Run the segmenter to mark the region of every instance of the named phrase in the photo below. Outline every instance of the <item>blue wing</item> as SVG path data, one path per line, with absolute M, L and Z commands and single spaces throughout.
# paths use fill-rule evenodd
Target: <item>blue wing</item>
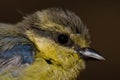
M 15 56 L 21 56 L 22 61 L 23 65 L 25 63 L 32 63 L 34 61 L 34 57 L 33 46 L 32 48 L 31 44 L 25 44 L 20 43 L 16 44 L 13 48 L 7 50 L 2 53 L 1 53 L 0 57 L 6 60 L 11 58 Z

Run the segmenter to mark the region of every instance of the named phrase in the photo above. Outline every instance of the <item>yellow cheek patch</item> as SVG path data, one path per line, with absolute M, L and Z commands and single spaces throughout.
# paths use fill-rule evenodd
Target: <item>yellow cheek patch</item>
M 32 65 L 25 69 L 25 71 L 23 71 L 24 75 L 19 79 L 24 80 L 34 80 L 32 79 L 37 80 L 57 80 L 55 79 L 62 78 L 64 76 L 69 77 L 67 78 L 78 76 L 76 75 L 80 72 L 78 71 L 81 70 L 85 68 L 85 63 L 83 59 L 81 58 L 80 57 L 73 48 L 63 46 L 56 43 L 52 40 L 46 37 L 43 37 L 34 33 L 34 31 L 27 31 L 26 33 L 28 38 L 34 43 L 34 47 L 38 49 L 38 52 L 36 49 L 35 61 Z M 87 46 L 87 44 L 82 37 L 78 36 L 72 37 L 73 36 L 69 36 L 73 38 L 71 39 L 74 40 L 76 44 L 78 44 L 83 47 Z M 50 59 L 52 63 L 52 64 L 47 63 L 47 59 L 49 60 Z M 54 79 L 54 75 L 55 75 L 58 74 L 58 76 L 57 78 L 55 77 Z M 51 76 L 49 77 L 45 77 L 51 75 L 53 76 L 51 78 Z M 68 80 L 70 79 L 66 79 L 64 80 Z M 58 79 L 61 80 L 63 79 Z

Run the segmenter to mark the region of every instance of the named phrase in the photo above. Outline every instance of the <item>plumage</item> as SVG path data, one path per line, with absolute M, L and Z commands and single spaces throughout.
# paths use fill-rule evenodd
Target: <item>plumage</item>
M 84 57 L 90 58 L 94 58 L 99 60 L 103 60 L 105 59 L 101 56 L 96 53 L 98 52 L 92 52 L 95 51 L 89 48 L 90 40 L 89 33 L 87 28 L 76 14 L 71 11 L 65 9 L 53 8 L 49 8 L 49 9 L 38 11 L 33 14 L 26 16 L 22 21 L 15 24 L 5 24 L 1 23 L 0 26 L 0 80 L 75 80 L 76 78 L 83 69 L 85 69 L 85 59 Z

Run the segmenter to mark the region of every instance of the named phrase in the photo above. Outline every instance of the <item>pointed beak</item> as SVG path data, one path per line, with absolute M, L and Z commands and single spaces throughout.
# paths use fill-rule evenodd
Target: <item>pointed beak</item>
M 96 60 L 105 60 L 105 58 L 100 55 L 97 51 L 91 48 L 82 48 L 84 49 L 80 49 L 79 52 L 82 56 L 83 58 L 87 60 L 91 59 Z

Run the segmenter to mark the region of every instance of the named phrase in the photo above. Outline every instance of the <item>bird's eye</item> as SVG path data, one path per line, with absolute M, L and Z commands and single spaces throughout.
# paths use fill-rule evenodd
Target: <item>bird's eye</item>
M 59 43 L 64 44 L 66 44 L 67 43 L 69 38 L 68 37 L 67 35 L 63 34 L 59 34 L 57 38 Z
M 69 35 L 65 34 L 57 34 L 55 38 L 55 42 L 60 44 L 64 46 L 71 47 L 73 45 L 73 41 L 70 39 Z

